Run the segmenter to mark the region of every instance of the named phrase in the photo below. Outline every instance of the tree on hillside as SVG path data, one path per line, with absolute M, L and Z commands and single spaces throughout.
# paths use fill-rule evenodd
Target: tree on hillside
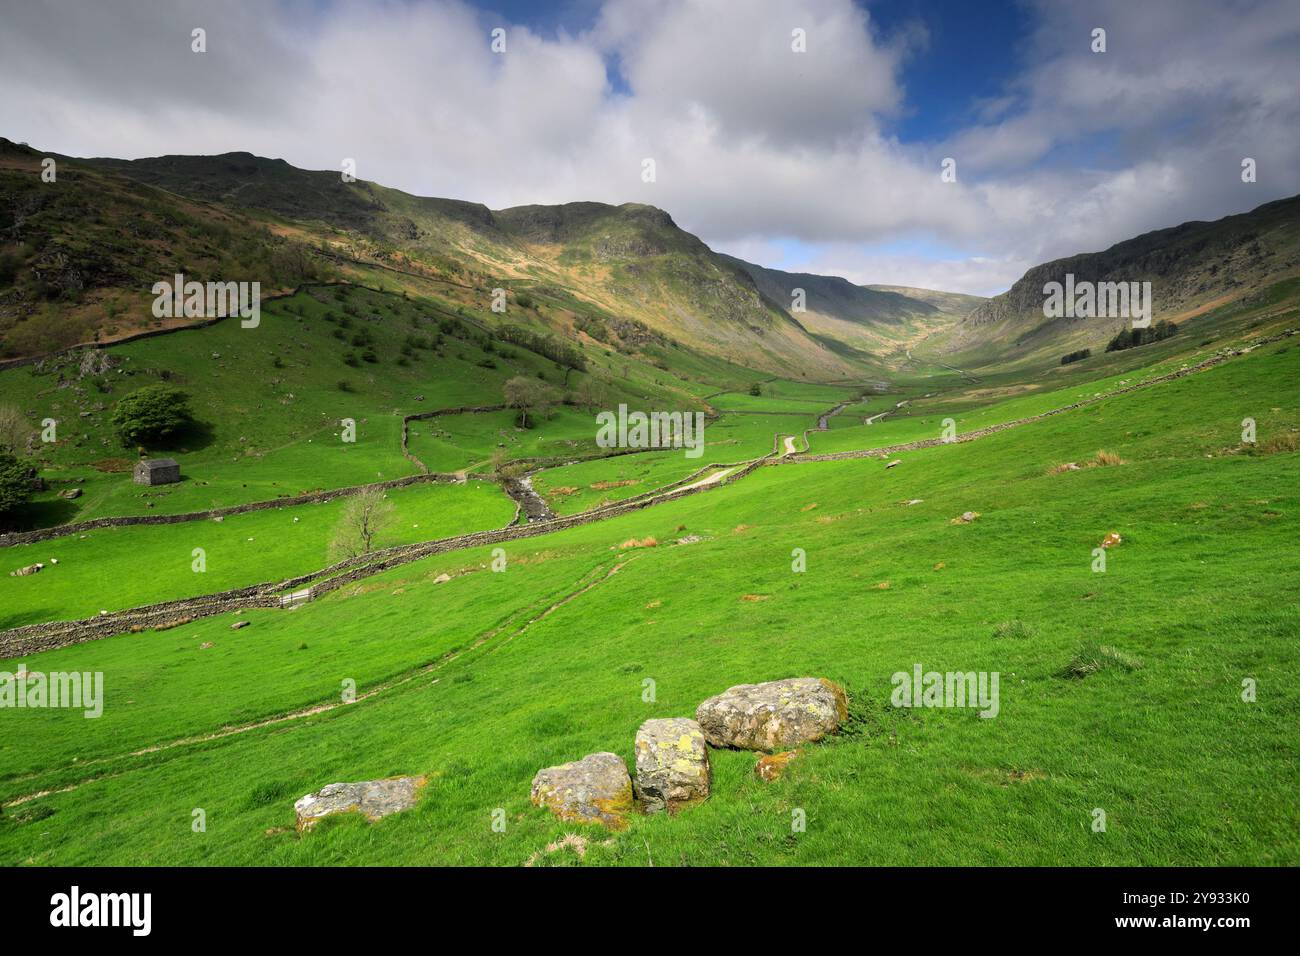
M 22 454 L 26 449 L 27 442 L 32 430 L 26 418 L 19 408 L 11 404 L 0 405 L 0 451 L 8 451 L 16 455 Z
M 534 427 L 536 417 L 550 418 L 552 406 L 559 400 L 559 394 L 554 387 L 545 382 L 523 376 L 515 376 L 504 384 L 503 390 L 506 407 L 519 410 L 519 427 L 528 428 Z
M 354 558 L 373 551 L 377 540 L 392 526 L 394 518 L 394 508 L 382 489 L 369 488 L 349 498 L 333 534 L 331 542 L 331 553 L 340 558 Z
M 188 404 L 188 396 L 179 389 L 157 383 L 140 389 L 126 396 L 117 403 L 109 420 L 126 444 L 146 444 L 170 438 L 194 422 Z
M 28 462 L 20 459 L 6 451 L 0 451 L 0 527 L 6 526 L 13 513 L 29 500 L 35 489 L 37 470 Z
M 590 411 L 606 407 L 609 400 L 607 391 L 603 384 L 593 378 L 588 377 L 578 385 L 574 397 L 574 402 L 585 410 Z

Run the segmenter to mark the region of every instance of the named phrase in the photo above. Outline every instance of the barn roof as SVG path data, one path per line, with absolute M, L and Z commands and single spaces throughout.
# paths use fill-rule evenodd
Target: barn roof
M 161 459 L 156 459 L 142 460 L 139 464 L 150 470 L 162 467 L 175 467 L 179 465 L 176 460 L 168 458 Z

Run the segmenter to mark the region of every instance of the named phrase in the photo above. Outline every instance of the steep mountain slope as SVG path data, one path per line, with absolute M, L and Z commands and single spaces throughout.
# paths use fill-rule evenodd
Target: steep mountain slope
M 216 204 L 192 200 L 106 172 L 58 160 L 53 183 L 41 180 L 43 154 L 0 138 L 0 359 L 39 354 L 83 342 L 106 342 L 136 332 L 194 321 L 155 318 L 151 311 L 153 283 L 182 271 L 199 282 L 217 278 L 261 282 L 263 296 L 322 274 L 321 263 L 312 259 L 304 245 L 277 234 L 250 216 Z
M 795 290 L 803 289 L 806 311 L 794 314 L 802 325 L 823 341 L 867 352 L 885 361 L 905 354 L 906 348 L 927 336 L 951 327 L 984 300 L 980 297 L 903 287 L 857 285 L 841 277 L 781 271 L 726 257 L 750 275 L 765 296 L 785 309 L 791 309 Z
M 816 338 L 781 308 L 763 296 L 750 274 L 677 226 L 667 212 L 642 204 L 609 205 L 585 202 L 551 206 L 521 206 L 492 213 L 496 227 L 525 257 L 516 274 L 561 286 L 616 319 L 632 318 L 671 338 L 739 363 L 782 373 L 834 377 L 854 374 L 857 368 Z
M 339 172 L 298 170 L 283 161 L 232 152 L 217 156 L 168 156 L 137 160 L 57 158 L 61 169 L 81 171 L 122 192 L 146 185 L 157 202 L 189 203 L 310 248 L 322 258 L 373 263 L 452 283 L 455 306 L 476 312 L 484 322 L 501 321 L 491 310 L 492 290 L 501 286 L 549 308 L 534 310 L 523 318 L 573 335 L 580 329 L 608 327 L 648 330 L 662 339 L 770 373 L 816 378 L 845 378 L 861 372 L 850 352 L 819 340 L 761 294 L 751 276 L 678 227 L 661 209 L 637 204 L 572 203 L 559 206 L 526 206 L 494 212 L 481 204 L 411 195 L 361 180 L 343 182 Z M 21 176 L 1 185 L 0 206 L 17 204 L 16 195 L 32 187 L 35 153 L 28 149 Z M 130 288 L 176 271 L 188 261 L 180 254 L 163 268 L 119 282 Z M 96 193 L 78 197 L 77 204 L 93 210 Z M 20 268 L 31 268 L 31 255 L 23 255 Z M 64 222 L 65 233 L 75 233 L 75 223 Z M 16 354 L 33 350 L 21 342 Z M 616 346 L 628 337 L 614 335 Z
M 1083 253 L 1039 265 L 1030 270 L 1006 292 L 983 303 L 950 332 L 937 336 L 930 344 L 943 353 L 1004 361 L 1049 359 L 1075 349 L 1103 347 L 1114 334 L 1130 324 L 1128 317 L 1050 318 L 1044 316 L 1045 283 L 1065 282 L 1067 273 L 1077 282 L 1151 282 L 1152 321 L 1167 320 L 1177 323 L 1217 306 L 1248 296 L 1281 279 L 1300 274 L 1300 200 L 1299 196 L 1262 205 L 1250 212 L 1211 222 L 1195 221 L 1141 235 L 1097 253 Z
M 940 311 L 956 316 L 964 317 L 987 300 L 984 296 L 912 287 L 880 284 L 871 284 L 861 287 L 870 290 L 898 294 L 933 306 Z

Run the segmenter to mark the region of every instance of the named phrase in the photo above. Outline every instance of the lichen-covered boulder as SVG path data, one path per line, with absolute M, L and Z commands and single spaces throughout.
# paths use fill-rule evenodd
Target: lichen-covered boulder
M 847 716 L 847 700 L 842 689 L 828 680 L 817 678 L 793 678 L 754 685 L 738 685 L 701 703 L 697 709 L 696 717 L 710 745 L 721 748 L 772 751 L 818 740 L 835 731 Z
M 635 759 L 636 765 L 635 792 L 647 813 L 672 812 L 707 799 L 710 791 L 710 766 L 705 736 L 699 724 L 688 718 L 651 719 L 642 724 L 635 737 Z
M 334 783 L 301 798 L 294 805 L 299 830 L 308 830 L 323 817 L 337 813 L 360 812 L 372 822 L 388 815 L 408 809 L 414 806 L 426 781 L 424 776 L 345 783 Z
M 633 792 L 632 783 L 624 760 L 615 753 L 601 752 L 586 756 L 580 760 L 540 770 L 533 779 L 530 798 L 534 805 L 547 807 L 556 817 L 567 822 L 596 823 L 615 829 L 626 827 L 626 816 L 633 811 Z

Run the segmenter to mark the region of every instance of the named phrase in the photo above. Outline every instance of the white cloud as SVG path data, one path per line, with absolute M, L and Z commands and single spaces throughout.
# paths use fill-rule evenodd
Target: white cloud
M 417 193 L 469 199 L 493 206 L 578 200 L 653 202 L 708 242 L 730 249 L 774 249 L 790 238 L 826 251 L 819 261 L 853 279 L 986 292 L 1005 286 L 1036 261 L 1092 249 L 1189 218 L 1214 218 L 1300 191 L 1300 101 L 1300 7 L 1288 0 L 1151 2 L 1041 3 L 1023 74 L 1003 94 L 972 106 L 977 122 L 942 142 L 906 145 L 890 136 L 891 121 L 907 104 L 903 69 L 925 40 L 917 24 L 886 38 L 852 0 L 760 0 L 723 6 L 703 0 L 606 0 L 586 34 L 543 36 L 451 0 L 381 0 L 321 7 L 303 0 L 272 5 L 260 0 L 32 4 L 0 0 L 0 134 L 73 155 L 137 156 L 248 150 L 310 168 L 337 169 L 344 156 L 357 159 L 359 176 Z M 893 238 L 933 236 L 955 256 L 879 255 L 875 248 Z M 939 182 L 939 157 L 958 159 L 959 183 Z M 1260 183 L 1240 184 L 1240 158 L 1258 159 Z M 208 31 L 208 54 L 190 53 L 190 30 L 199 25 Z M 1090 29 L 1108 29 L 1108 53 L 1089 53 Z M 507 54 L 491 53 L 489 30 L 507 28 Z M 791 29 L 807 30 L 807 53 L 790 51 Z M 641 183 L 641 160 L 656 159 L 658 182 Z M 627 89 L 607 81 L 610 64 L 618 67 Z

